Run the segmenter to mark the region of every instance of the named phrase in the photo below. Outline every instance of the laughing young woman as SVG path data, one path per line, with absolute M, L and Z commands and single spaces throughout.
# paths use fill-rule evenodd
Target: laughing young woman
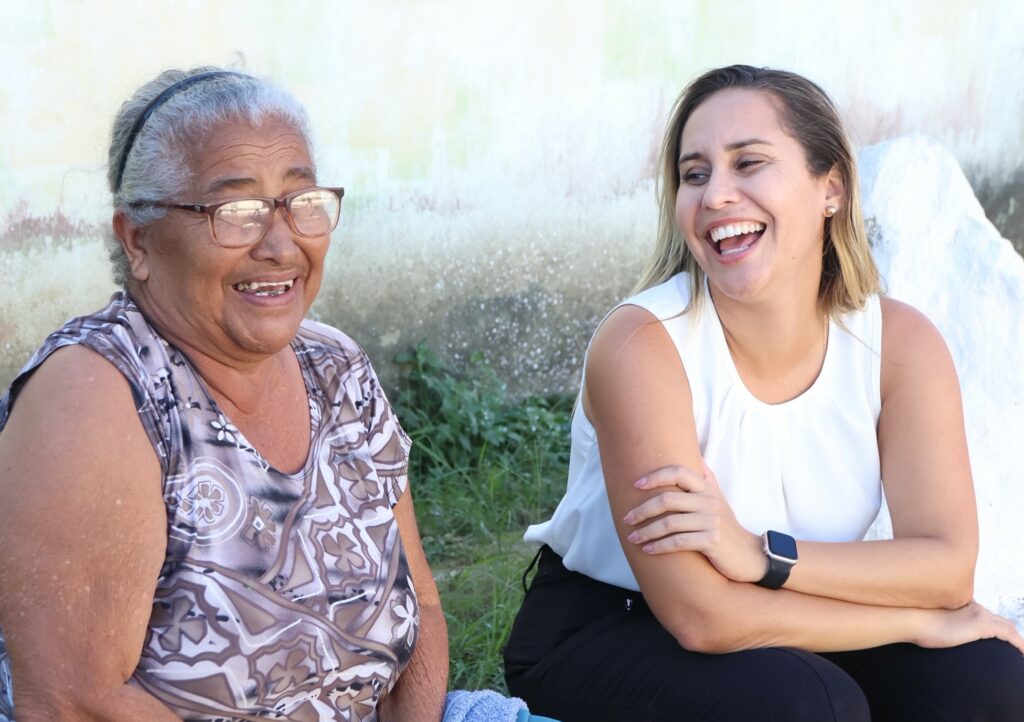
M 915 309 L 881 295 L 860 211 L 853 150 L 833 103 L 817 85 L 790 72 L 735 66 L 709 71 L 685 89 L 674 109 L 663 146 L 660 240 L 636 295 L 613 309 L 591 341 L 573 427 L 568 490 L 551 519 L 528 530 L 526 539 L 542 543 L 538 568 L 505 652 L 508 687 L 540 713 L 570 720 L 1001 720 L 1024 720 L 1024 641 L 1012 623 L 972 602 L 978 527 L 958 384 L 950 354 L 935 327 Z M 861 541 L 880 508 L 883 486 L 893 522 L 893 540 Z

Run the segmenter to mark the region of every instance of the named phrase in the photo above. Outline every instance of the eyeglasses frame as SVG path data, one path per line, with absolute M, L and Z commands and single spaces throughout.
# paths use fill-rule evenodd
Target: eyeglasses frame
M 214 242 L 226 248 L 245 248 L 257 245 L 266 237 L 273 222 L 273 216 L 279 207 L 285 209 L 285 220 L 291 230 L 297 235 L 304 238 L 312 238 L 317 237 L 303 233 L 296 227 L 290 206 L 291 201 L 295 198 L 311 191 L 325 190 L 337 193 L 339 205 L 339 214 L 332 227 L 324 235 L 332 233 L 340 219 L 340 207 L 344 197 L 344 187 L 314 186 L 293 192 L 277 198 L 257 196 L 231 199 L 211 204 L 177 204 L 154 201 L 142 201 L 131 205 L 156 207 L 181 210 L 207 215 L 211 237 Z M 261 235 L 251 243 L 241 246 L 225 246 L 218 240 L 214 229 L 215 215 L 220 208 L 231 203 L 256 200 L 268 202 L 271 206 L 271 218 L 265 226 Z

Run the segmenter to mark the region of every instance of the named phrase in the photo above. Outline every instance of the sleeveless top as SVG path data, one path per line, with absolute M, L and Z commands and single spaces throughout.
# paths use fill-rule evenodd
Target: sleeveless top
M 861 539 L 881 509 L 881 483 L 876 431 L 881 408 L 880 387 L 881 311 L 878 296 L 871 296 L 865 308 L 830 321 L 826 356 L 818 378 L 803 394 L 785 403 L 767 404 L 754 397 L 743 384 L 728 349 L 724 333 L 709 293 L 689 310 L 689 280 L 682 273 L 621 303 L 644 307 L 662 323 L 678 351 L 690 385 L 699 446 L 704 460 L 714 473 L 740 525 L 756 534 L 774 529 L 804 540 L 848 541 Z M 525 540 L 548 545 L 561 556 L 566 567 L 600 581 L 631 590 L 640 590 L 614 530 L 595 430 L 578 400 L 571 426 L 571 448 L 567 490 L 550 520 L 527 528 Z
M 56 349 L 82 343 L 114 364 L 129 382 L 140 418 L 159 459 L 167 517 L 166 559 L 160 572 L 142 655 L 131 680 L 187 720 L 377 720 L 376 705 L 381 694 L 391 689 L 411 656 L 418 632 L 418 607 L 392 508 L 406 487 L 409 440 L 397 422 L 363 350 L 339 330 L 304 320 L 291 346 L 300 364 L 308 395 L 312 437 L 306 464 L 297 474 L 285 474 L 272 467 L 221 412 L 186 357 L 159 336 L 130 297 L 121 291 L 99 312 L 72 320 L 48 338 L 21 372 L 0 404 L 0 432 L 27 377 Z M 0 719 L 13 718 L 10 665 L 0 637 Z

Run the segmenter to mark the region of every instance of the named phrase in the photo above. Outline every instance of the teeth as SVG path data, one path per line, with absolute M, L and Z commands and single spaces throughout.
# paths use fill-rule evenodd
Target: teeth
M 730 224 L 713 228 L 710 234 L 712 241 L 719 242 L 726 238 L 751 233 L 759 232 L 765 230 L 765 225 L 761 223 L 745 222 L 742 223 Z
M 253 293 L 258 296 L 274 296 L 282 294 L 290 290 L 294 283 L 294 279 L 282 282 L 261 282 L 257 281 L 247 282 L 242 282 L 234 285 L 235 289 L 244 292 L 248 291 Z
M 726 256 L 743 252 L 750 248 L 751 244 L 731 249 L 721 250 L 719 255 Z

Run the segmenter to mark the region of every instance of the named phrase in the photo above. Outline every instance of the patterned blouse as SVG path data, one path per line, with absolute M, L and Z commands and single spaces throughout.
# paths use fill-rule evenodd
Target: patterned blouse
M 300 364 L 308 395 L 312 434 L 309 455 L 301 471 L 288 475 L 272 467 L 219 409 L 186 357 L 155 333 L 129 295 L 119 291 L 102 311 L 72 320 L 48 338 L 16 378 L 0 405 L 0 432 L 27 377 L 57 348 L 80 343 L 112 362 L 130 383 L 139 416 L 160 461 L 168 523 L 166 558 L 159 577 L 144 649 L 131 681 L 160 700 L 186 720 L 323 720 L 374 721 L 379 697 L 392 688 L 412 653 L 418 630 L 418 607 L 392 508 L 407 485 L 409 440 L 399 425 L 362 348 L 338 330 L 305 320 L 291 345 Z M 10 664 L 0 635 L 0 720 L 13 717 Z

